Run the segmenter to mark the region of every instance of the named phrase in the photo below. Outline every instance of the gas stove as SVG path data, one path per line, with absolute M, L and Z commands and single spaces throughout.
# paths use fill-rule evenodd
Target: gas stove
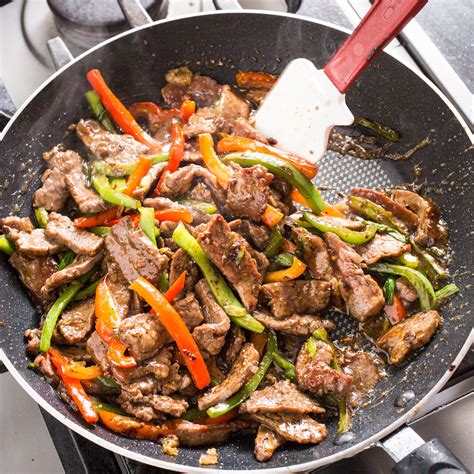
M 97 0 L 93 2 L 82 0 L 0 0 L 0 111 L 10 116 L 55 70 L 55 64 L 62 59 L 50 52 L 54 47 L 54 39 L 60 37 L 74 56 L 129 27 L 116 0 Z M 7 373 L 0 374 L 0 444 L 1 472 L 93 473 L 97 472 L 141 474 L 165 472 L 114 454 L 80 437 L 37 407 Z M 473 113 L 472 40 L 469 36 L 474 8 L 471 3 L 463 0 L 431 0 L 422 12 L 386 50 L 422 74 L 426 74 L 452 101 L 473 129 Z M 469 468 L 474 469 L 472 446 L 474 423 L 466 423 L 466 414 L 474 414 L 474 354 L 472 349 L 444 390 L 435 396 L 411 424 L 417 433 L 426 439 L 438 436 Z M 352 29 L 370 7 L 370 0 L 240 0 L 242 7 L 295 12 Z M 373 447 L 348 460 L 317 470 L 324 473 L 384 473 L 390 471 L 393 461 L 380 447 Z M 215 9 L 213 0 L 140 0 L 153 20 Z M 11 100 L 4 94 L 7 89 Z

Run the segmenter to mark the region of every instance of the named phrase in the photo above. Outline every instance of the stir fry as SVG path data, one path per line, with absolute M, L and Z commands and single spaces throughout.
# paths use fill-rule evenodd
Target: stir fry
M 33 368 L 47 379 L 64 401 L 90 424 L 98 423 L 123 436 L 162 442 L 164 451 L 176 456 L 179 446 L 215 446 L 242 430 L 254 431 L 256 460 L 267 461 L 284 443 L 319 444 L 328 437 L 327 421 L 338 416 L 338 434 L 350 430 L 352 419 L 383 376 L 386 364 L 400 366 L 431 340 L 442 322 L 439 306 L 458 291 L 439 256 L 447 244 L 447 232 L 434 202 L 406 187 L 381 190 L 354 188 L 337 203 L 328 204 L 313 182 L 318 167 L 279 149 L 277 141 L 260 136 L 252 126 L 251 115 L 277 78 L 263 72 L 238 72 L 235 86 L 219 84 L 211 78 L 180 68 L 167 72 L 162 105 L 144 101 L 127 106 L 116 97 L 97 69 L 86 74 L 92 90 L 84 92 L 92 114 L 72 127 L 80 142 L 75 150 L 59 145 L 42 155 L 46 169 L 33 198 L 33 217 L 6 216 L 0 219 L 0 250 L 5 254 L 42 314 L 37 327 L 26 330 L 27 352 L 34 358 Z M 360 324 L 365 346 L 341 336 L 331 315 L 334 308 Z M 400 139 L 397 133 L 361 118 L 357 123 L 384 133 L 390 141 Z M 218 459 L 216 451 L 209 450 L 206 463 Z

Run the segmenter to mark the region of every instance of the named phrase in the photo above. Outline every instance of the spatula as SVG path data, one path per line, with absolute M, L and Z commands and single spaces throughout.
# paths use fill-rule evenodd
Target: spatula
M 318 70 L 311 61 L 303 58 L 295 59 L 288 64 L 255 115 L 255 125 L 258 132 L 265 137 L 277 139 L 279 148 L 295 154 L 315 163 L 325 152 L 331 128 L 336 125 L 351 125 L 354 118 L 345 101 L 345 93 L 353 83 L 383 49 L 423 7 L 429 0 L 375 0 L 371 8 L 359 25 L 330 60 L 323 70 Z

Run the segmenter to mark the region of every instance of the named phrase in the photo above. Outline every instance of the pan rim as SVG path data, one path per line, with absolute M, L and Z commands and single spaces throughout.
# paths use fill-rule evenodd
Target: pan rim
M 87 439 L 104 448 L 128 458 L 150 465 L 176 471 L 186 468 L 186 472 L 209 472 L 208 468 L 196 467 L 159 460 L 149 456 L 127 450 L 94 434 L 65 417 L 37 393 L 20 374 L 8 358 L 4 351 L 0 348 L 0 358 L 14 378 L 33 400 L 64 425 Z M 349 34 L 350 30 L 328 22 L 294 14 L 256 10 L 244 10 L 240 11 L 223 11 L 207 12 L 164 19 L 129 30 L 111 38 L 97 45 L 81 54 L 51 76 L 35 90 L 19 108 L 0 135 L 1 142 L 11 127 L 31 101 L 51 82 L 64 71 L 83 58 L 107 44 L 140 30 L 173 21 L 204 16 L 242 14 L 274 15 L 302 20 L 318 24 Z M 411 409 L 391 424 L 372 436 L 342 451 L 323 458 L 310 461 L 306 463 L 283 467 L 257 469 L 255 472 L 281 473 L 286 472 L 298 472 L 323 466 L 354 455 L 366 448 L 371 446 L 407 422 L 417 414 L 421 406 L 425 404 L 429 398 L 438 392 L 451 376 L 454 370 L 447 370 L 429 392 Z M 474 143 L 474 135 L 470 130 L 466 122 L 454 106 L 438 87 L 425 76 L 419 73 L 409 65 L 395 58 L 399 62 L 427 84 L 444 101 L 463 128 L 471 142 Z M 474 329 L 472 329 L 460 351 L 455 358 L 451 367 L 457 367 L 462 360 L 474 341 Z M 243 473 L 249 471 L 243 470 L 236 470 L 218 469 L 224 473 Z

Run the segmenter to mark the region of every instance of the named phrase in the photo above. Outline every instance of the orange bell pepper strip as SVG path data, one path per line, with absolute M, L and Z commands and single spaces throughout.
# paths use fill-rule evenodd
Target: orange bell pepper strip
M 123 193 L 129 196 L 131 196 L 134 190 L 140 185 L 141 181 L 146 175 L 150 169 L 152 165 L 152 159 L 147 156 L 140 156 L 138 161 L 132 172 L 128 178 L 125 189 Z
M 216 178 L 220 186 L 225 189 L 232 174 L 228 167 L 220 161 L 214 149 L 214 144 L 212 136 L 209 134 L 201 134 L 199 137 L 199 147 L 202 158 L 206 166 L 209 170 Z
M 182 221 L 186 223 L 193 223 L 193 218 L 189 211 L 184 209 L 166 209 L 162 210 L 155 210 L 155 219 L 162 221 L 173 221 L 177 222 Z M 140 218 L 140 213 L 128 214 L 136 228 L 139 224 Z M 105 223 L 107 226 L 111 226 L 115 225 L 122 220 L 126 216 L 122 216 L 122 217 L 108 221 Z
M 196 109 L 196 104 L 194 101 L 185 99 L 183 102 L 180 109 L 180 119 L 182 123 L 182 124 L 186 124 L 188 121 L 191 115 L 193 115 Z
M 161 149 L 160 143 L 154 139 L 143 130 L 128 110 L 113 93 L 106 83 L 98 69 L 92 69 L 87 74 L 87 78 L 90 84 L 100 97 L 102 103 L 117 124 L 121 127 L 124 132 L 133 136 L 138 141 L 148 146 L 151 150 L 156 151 Z
M 262 143 L 256 140 L 245 137 L 235 136 L 227 136 L 220 140 L 217 145 L 217 152 L 222 153 L 239 152 L 252 151 L 274 156 L 283 160 L 293 165 L 307 177 L 312 180 L 316 175 L 318 170 L 317 166 L 297 156 L 271 146 Z
M 65 374 L 64 368 L 68 363 L 68 359 L 53 348 L 50 348 L 48 352 L 52 362 L 56 369 L 59 376 L 63 382 L 69 394 L 83 417 L 87 422 L 92 424 L 98 422 L 98 416 L 94 409 L 92 402 L 81 384 L 80 380 L 70 377 Z
M 238 415 L 238 407 L 237 407 L 232 410 L 216 418 L 206 417 L 202 419 L 197 420 L 197 423 L 202 424 L 209 425 L 225 423 L 232 420 L 234 418 Z M 259 335 L 266 334 L 264 333 L 260 333 L 262 334 L 257 334 Z M 251 334 L 255 334 L 257 333 L 253 333 Z
M 328 204 L 326 206 L 321 213 L 323 215 L 342 218 L 346 218 L 346 216 L 335 207 Z M 290 196 L 293 201 L 298 203 L 306 207 L 310 208 L 310 207 L 306 200 L 296 188 L 293 188 L 291 192 Z
M 86 367 L 84 362 L 79 362 L 71 360 L 64 367 L 64 374 L 69 377 L 81 380 L 89 380 L 94 379 L 101 376 L 102 373 L 99 367 L 95 365 Z
M 266 283 L 287 281 L 296 279 L 303 274 L 306 269 L 306 265 L 302 261 L 295 257 L 294 256 L 292 266 L 286 269 L 274 271 L 269 273 L 265 277 L 265 281 Z
M 264 89 L 268 90 L 272 88 L 278 77 L 264 72 L 237 72 L 236 75 L 236 83 L 238 87 L 245 89 L 251 88 Z
M 129 289 L 132 289 L 150 305 L 159 317 L 161 322 L 176 343 L 184 359 L 186 365 L 193 379 L 195 385 L 199 390 L 209 385 L 210 381 L 210 376 L 202 355 L 196 343 L 186 325 L 181 317 L 163 295 L 150 283 L 145 279 L 140 277 L 131 284 Z
M 74 221 L 75 226 L 81 228 L 87 228 L 92 227 L 101 226 L 112 220 L 117 218 L 122 208 L 115 206 L 114 207 L 94 216 L 76 218 Z
M 384 305 L 384 312 L 391 324 L 394 325 L 400 322 L 405 319 L 407 312 L 405 307 L 401 299 L 395 294 L 393 296 L 393 300 L 391 305 Z
M 268 339 L 268 335 L 267 331 L 262 333 L 251 333 L 250 336 L 250 341 L 254 346 L 260 355 L 261 358 L 263 354 L 264 354 Z
M 268 204 L 267 204 L 266 208 L 262 216 L 262 222 L 266 225 L 271 228 L 278 224 L 283 218 L 284 217 L 284 213 L 283 213 L 278 209 Z

